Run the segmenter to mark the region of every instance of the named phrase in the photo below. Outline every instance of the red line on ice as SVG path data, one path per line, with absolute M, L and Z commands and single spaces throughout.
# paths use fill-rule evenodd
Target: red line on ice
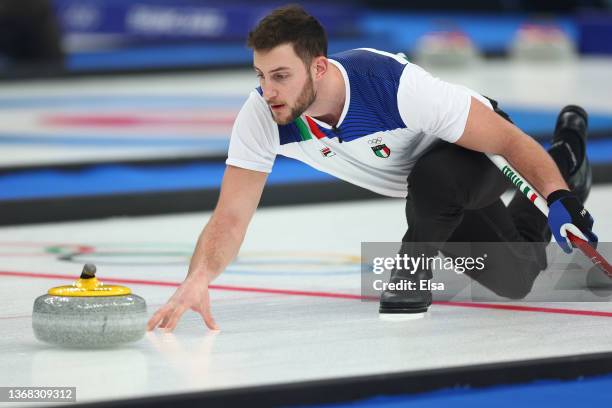
M 612 312 L 558 308 L 502 304 L 442 301 L 433 303 L 437 305 L 489 309 L 528 312 L 536 312 L 558 314 L 605 317 L 612 317 Z M 277 289 L 223 285 L 209 285 L 210 289 L 219 290 L 286 295 L 317 297 L 350 299 L 355 300 L 374 300 L 377 298 L 352 294 L 314 291 L 305 291 L 281 289 Z M 178 287 L 181 283 L 162 281 L 115 278 L 105 278 L 101 281 L 112 283 L 137 284 L 155 286 Z M 76 279 L 74 275 L 51 274 L 44 274 L 25 272 L 0 271 L 0 276 L 7 276 L 50 279 L 64 279 L 72 281 Z

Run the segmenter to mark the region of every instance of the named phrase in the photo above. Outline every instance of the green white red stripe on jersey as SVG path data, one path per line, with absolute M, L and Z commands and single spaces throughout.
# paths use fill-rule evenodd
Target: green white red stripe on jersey
M 309 117 L 304 115 L 305 120 L 301 117 L 296 118 L 295 123 L 300 133 L 301 141 L 305 141 L 310 140 L 314 137 L 320 139 L 327 136 L 320 130 L 315 122 Z

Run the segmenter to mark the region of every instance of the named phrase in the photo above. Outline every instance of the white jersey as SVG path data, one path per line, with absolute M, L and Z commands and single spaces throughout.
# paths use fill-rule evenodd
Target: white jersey
M 453 143 L 459 139 L 465 128 L 472 96 L 491 107 L 487 99 L 468 88 L 448 83 L 432 76 L 421 68 L 396 55 L 372 49 L 356 49 L 333 55 L 328 58 L 341 72 L 345 82 L 346 95 L 344 108 L 336 128 L 303 114 L 289 125 L 277 125 L 259 87 L 253 91 L 239 113 L 233 127 L 226 164 L 263 172 L 271 172 L 277 154 L 297 159 L 319 170 L 380 194 L 393 197 L 407 197 L 407 178 L 419 157 L 440 140 Z

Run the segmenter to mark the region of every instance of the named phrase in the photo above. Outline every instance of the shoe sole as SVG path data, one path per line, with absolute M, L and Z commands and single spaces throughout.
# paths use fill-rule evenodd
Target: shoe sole
M 383 321 L 397 322 L 402 321 L 406 321 L 417 320 L 425 317 L 426 312 L 416 313 L 385 313 L 379 312 L 379 319 Z

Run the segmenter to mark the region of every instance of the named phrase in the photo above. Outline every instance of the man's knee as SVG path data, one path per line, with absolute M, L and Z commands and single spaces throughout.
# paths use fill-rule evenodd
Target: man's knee
M 523 280 L 519 280 L 506 287 L 501 289 L 499 295 L 513 300 L 520 300 L 526 297 L 531 293 L 535 279 L 528 279 Z
M 531 292 L 538 273 L 533 273 L 530 271 L 525 271 L 522 273 L 514 273 L 513 275 L 501 273 L 492 273 L 489 271 L 484 274 L 479 274 L 465 273 L 470 277 L 497 295 L 512 300 L 521 300 L 528 296 Z

